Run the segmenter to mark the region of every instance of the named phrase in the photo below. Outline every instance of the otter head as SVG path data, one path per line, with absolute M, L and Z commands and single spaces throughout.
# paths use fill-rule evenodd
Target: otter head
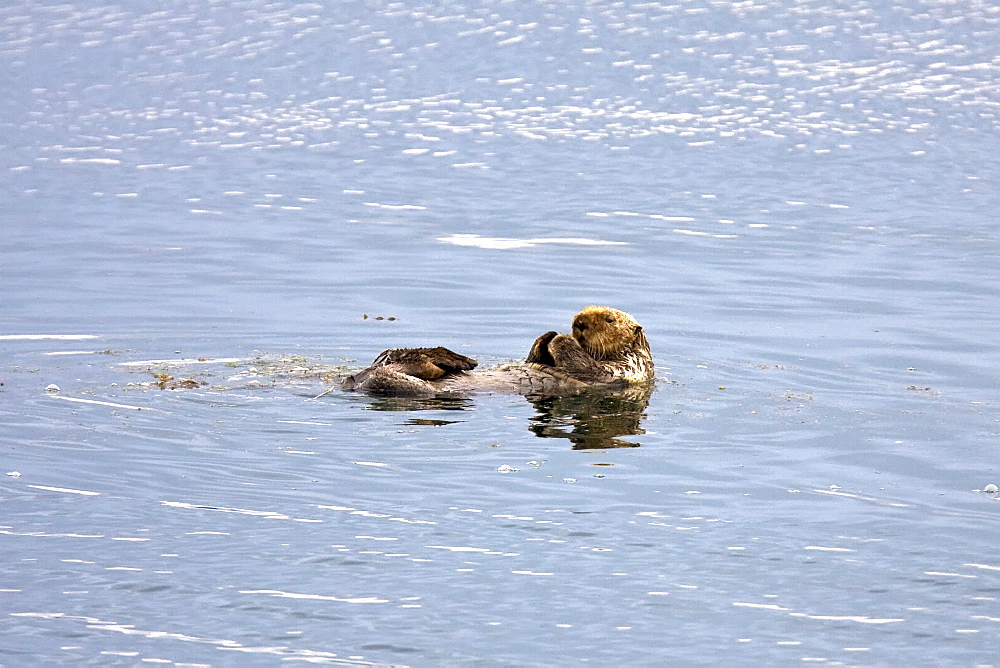
M 572 327 L 572 335 L 584 350 L 597 360 L 609 360 L 620 356 L 627 351 L 636 350 L 649 351 L 649 346 L 642 328 L 632 316 L 616 309 L 600 306 L 589 306 L 575 316 Z

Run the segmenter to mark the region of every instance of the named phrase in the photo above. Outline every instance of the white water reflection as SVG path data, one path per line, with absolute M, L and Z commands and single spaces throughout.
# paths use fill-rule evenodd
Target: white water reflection
M 474 234 L 454 234 L 450 236 L 439 238 L 439 241 L 459 246 L 468 246 L 489 249 L 508 250 L 506 249 L 528 248 L 542 244 L 562 244 L 588 246 L 605 246 L 628 245 L 628 242 L 598 240 L 585 238 L 563 238 L 559 237 L 522 239 L 498 237 L 490 238 Z

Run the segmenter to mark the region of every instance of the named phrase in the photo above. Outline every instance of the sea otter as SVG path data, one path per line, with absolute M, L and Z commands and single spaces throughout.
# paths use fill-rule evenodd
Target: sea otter
M 428 348 L 390 349 L 381 353 L 368 368 L 345 379 L 341 388 L 395 396 L 425 396 L 482 391 L 531 396 L 553 396 L 579 393 L 596 388 L 614 390 L 650 383 L 654 377 L 654 365 L 644 330 L 632 316 L 616 309 L 602 306 L 589 306 L 574 317 L 571 335 L 550 331 L 537 338 L 524 362 L 474 372 L 477 361 L 442 347 Z

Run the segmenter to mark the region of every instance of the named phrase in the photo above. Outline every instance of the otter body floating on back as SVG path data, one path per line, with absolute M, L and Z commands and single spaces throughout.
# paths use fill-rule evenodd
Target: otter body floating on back
M 536 339 L 525 361 L 519 364 L 506 365 L 483 371 L 474 371 L 477 361 L 441 347 L 429 348 L 392 349 L 382 352 L 367 369 L 345 379 L 341 388 L 397 396 L 431 396 L 439 394 L 483 391 L 531 396 L 573 394 L 596 388 L 612 390 L 650 383 L 654 376 L 654 367 L 649 345 L 642 328 L 629 314 L 609 307 L 590 306 L 574 317 L 571 334 L 546 333 Z

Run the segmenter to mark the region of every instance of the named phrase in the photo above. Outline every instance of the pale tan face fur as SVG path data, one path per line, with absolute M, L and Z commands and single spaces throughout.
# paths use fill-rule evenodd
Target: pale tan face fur
M 597 360 L 608 360 L 618 357 L 627 351 L 635 349 L 650 350 L 641 327 L 633 317 L 626 313 L 609 307 L 589 306 L 575 316 L 572 328 L 572 335 L 584 350 Z

